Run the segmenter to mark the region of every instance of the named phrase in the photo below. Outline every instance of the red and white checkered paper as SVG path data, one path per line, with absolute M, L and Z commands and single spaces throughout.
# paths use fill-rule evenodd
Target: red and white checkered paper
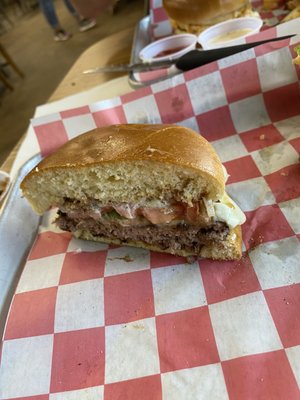
M 188 265 L 184 258 L 132 248 L 112 246 L 75 239 L 68 233 L 59 231 L 52 223 L 55 209 L 44 215 L 38 234 L 27 261 L 11 306 L 2 345 L 0 377 L 0 399 L 63 400 L 113 400 L 117 399 L 140 400 L 224 400 L 294 400 L 299 399 L 300 363 L 300 217 L 300 166 L 299 161 L 300 139 L 300 113 L 299 70 L 292 62 L 294 44 L 279 42 L 258 47 L 120 97 L 43 117 L 32 121 L 42 155 L 47 155 L 69 139 L 96 127 L 116 123 L 175 123 L 193 128 L 212 143 L 230 175 L 227 190 L 246 213 L 247 221 L 243 226 L 244 253 L 241 261 L 223 262 L 200 260 Z
M 163 6 L 163 0 L 150 0 L 150 18 L 151 22 L 150 31 L 152 36 L 154 40 L 174 33 L 166 12 Z M 251 0 L 250 2 L 252 5 L 253 10 L 257 11 L 264 22 L 264 26 L 263 29 L 276 25 L 290 12 L 286 5 L 287 1 L 283 0 L 279 2 L 279 7 L 275 9 L 271 10 L 265 10 L 263 6 L 263 0 Z

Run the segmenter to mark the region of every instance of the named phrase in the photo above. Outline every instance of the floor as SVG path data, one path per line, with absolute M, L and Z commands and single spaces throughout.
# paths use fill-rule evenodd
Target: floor
M 73 34 L 72 38 L 65 42 L 54 42 L 52 32 L 46 23 L 43 16 L 38 8 L 26 12 L 21 14 L 13 9 L 14 27 L 6 26 L 6 31 L 1 33 L 0 40 L 19 67 L 25 74 L 25 79 L 20 78 L 10 67 L 5 68 L 14 87 L 14 92 L 0 85 L 0 166 L 14 146 L 25 132 L 36 107 L 45 103 L 64 76 L 81 53 L 90 46 L 102 38 L 118 31 L 135 25 L 144 16 L 144 2 L 140 0 L 121 0 L 116 13 L 113 14 L 111 10 L 106 10 L 102 15 L 97 17 L 97 27 L 81 34 L 78 30 L 78 26 L 75 20 L 65 7 L 62 0 L 55 0 L 56 8 L 62 26 Z

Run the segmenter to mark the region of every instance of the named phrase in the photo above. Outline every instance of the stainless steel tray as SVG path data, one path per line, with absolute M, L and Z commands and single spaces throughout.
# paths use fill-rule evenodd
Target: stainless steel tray
M 13 183 L 2 207 L 0 214 L 0 338 L 2 338 L 6 320 L 10 305 L 13 296 L 24 265 L 29 252 L 37 233 L 40 219 L 32 210 L 28 203 L 22 196 L 20 188 L 20 184 L 22 180 L 26 175 L 41 159 L 40 155 L 36 155 L 24 164 Z
M 141 62 L 139 55 L 140 50 L 151 42 L 150 29 L 150 17 L 151 16 L 147 15 L 138 22 L 135 29 L 132 48 L 130 62 L 133 63 Z M 133 71 L 129 75 L 129 84 L 135 89 L 146 85 L 139 81 L 135 78 Z
M 147 15 L 138 22 L 135 29 L 132 48 L 130 60 L 131 64 L 139 63 L 142 61 L 139 57 L 139 52 L 147 45 L 153 41 L 151 38 L 151 22 L 150 17 L 151 16 Z M 156 83 L 169 78 L 171 75 L 167 76 L 164 74 L 160 77 L 154 78 L 156 79 L 141 82 L 136 78 L 135 74 L 132 70 L 129 74 L 128 80 L 130 85 L 133 89 L 136 89 Z

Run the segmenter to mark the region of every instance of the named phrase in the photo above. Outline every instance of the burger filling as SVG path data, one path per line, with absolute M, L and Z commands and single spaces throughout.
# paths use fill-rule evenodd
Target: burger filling
M 167 203 L 151 202 L 146 205 L 118 204 L 111 203 L 105 205 L 94 199 L 81 201 L 65 198 L 64 202 L 58 212 L 57 225 L 63 230 L 70 231 L 75 233 L 85 231 L 96 237 L 102 237 L 119 240 L 123 243 L 134 241 L 140 241 L 164 249 L 174 250 L 183 249 L 198 253 L 202 246 L 212 242 L 225 240 L 231 228 L 241 223 L 236 216 L 238 208 L 234 202 L 228 201 L 227 197 L 220 202 L 203 199 L 191 205 L 179 202 Z

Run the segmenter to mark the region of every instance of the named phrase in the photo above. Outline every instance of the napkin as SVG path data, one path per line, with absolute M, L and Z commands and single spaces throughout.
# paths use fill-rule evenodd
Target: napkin
M 300 188 L 299 184 L 300 116 L 299 69 L 292 63 L 297 37 L 293 41 L 261 46 L 119 97 L 53 113 L 32 120 L 30 134 L 44 157 L 70 139 L 94 127 L 117 123 L 174 123 L 189 127 L 202 134 L 214 146 L 230 176 L 226 190 L 245 212 L 247 220 L 243 227 L 243 257 L 240 261 L 222 262 L 200 259 L 189 265 L 184 258 L 133 248 L 112 246 L 75 239 L 68 233 L 59 231 L 53 224 L 55 210 L 51 210 L 44 215 L 13 299 L 6 325 L 1 351 L 0 382 L 0 399 L 74 400 L 125 399 L 136 400 L 227 399 L 231 400 L 268 399 L 299 399 L 300 367 L 300 271 L 299 267 L 300 251 Z

